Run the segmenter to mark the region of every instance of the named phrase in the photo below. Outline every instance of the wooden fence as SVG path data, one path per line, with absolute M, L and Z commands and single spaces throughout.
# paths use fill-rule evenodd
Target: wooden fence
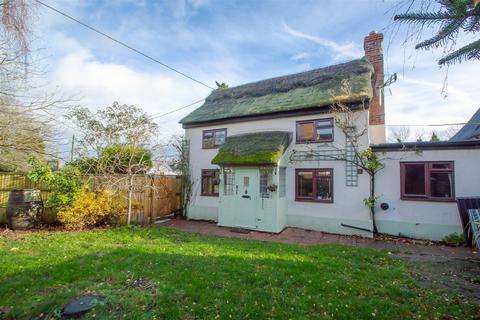
M 160 218 L 180 210 L 180 195 L 181 197 L 180 177 L 176 176 L 160 175 L 144 175 L 140 176 L 135 176 L 133 182 L 133 200 L 132 221 L 136 223 L 151 223 Z M 0 173 L 0 223 L 6 223 L 6 208 L 10 191 L 16 189 L 27 189 L 32 188 L 41 190 L 41 196 L 44 204 L 52 192 L 48 187 L 41 183 L 32 182 L 26 175 L 10 173 Z M 124 175 L 115 175 L 113 176 L 84 176 L 91 188 L 96 189 L 101 187 L 116 191 L 120 191 L 122 201 L 127 202 L 128 178 Z M 56 213 L 54 209 L 46 207 L 44 210 L 44 221 L 50 223 L 56 221 Z

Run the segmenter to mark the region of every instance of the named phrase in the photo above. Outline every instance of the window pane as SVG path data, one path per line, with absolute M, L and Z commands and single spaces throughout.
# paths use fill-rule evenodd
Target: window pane
M 246 175 L 243 179 L 243 186 L 245 187 L 249 187 L 249 177 L 247 176 Z
M 219 171 L 217 170 L 205 170 L 203 171 L 202 172 L 202 178 L 201 182 L 202 184 L 202 194 L 205 195 L 218 195 L 219 185 L 218 183 L 219 179 Z
M 203 137 L 203 147 L 206 148 L 213 148 L 214 146 L 214 136 L 213 132 L 204 132 Z
M 425 177 L 424 164 L 405 164 L 405 194 L 416 195 L 425 195 Z
M 263 169 L 261 170 L 260 171 L 260 194 L 262 198 L 268 198 L 270 197 L 270 193 L 267 188 L 272 182 L 272 170 L 270 169 Z
M 452 190 L 452 174 L 445 172 L 434 172 L 430 174 L 431 192 L 431 197 L 447 198 L 451 198 L 453 193 Z
M 320 200 L 332 200 L 331 179 L 330 177 L 321 176 L 317 176 L 317 199 Z
M 450 169 L 450 164 L 446 163 L 432 163 L 432 169 L 441 169 L 445 170 L 446 169 Z
M 319 127 L 324 126 L 322 127 L 329 126 L 333 126 L 332 120 L 330 119 L 326 120 L 317 120 L 317 127 Z
M 306 123 L 301 123 L 297 124 L 297 130 L 298 140 L 314 140 L 314 125 L 313 120 L 312 122 Z
M 224 195 L 233 195 L 234 193 L 234 185 L 235 177 L 233 169 L 223 169 L 225 170 L 224 177 Z
M 309 198 L 313 198 L 313 173 L 311 172 L 298 172 L 298 196 L 301 197 Z
M 224 130 L 220 131 L 216 131 L 215 134 L 215 144 L 216 146 L 223 145 L 225 143 L 226 135 L 226 131 Z
M 203 176 L 202 179 L 202 188 L 203 194 L 208 195 L 212 193 L 213 187 L 213 178 L 210 176 Z
M 333 136 L 333 128 L 324 127 L 322 128 L 317 128 L 316 130 L 317 140 L 331 140 Z

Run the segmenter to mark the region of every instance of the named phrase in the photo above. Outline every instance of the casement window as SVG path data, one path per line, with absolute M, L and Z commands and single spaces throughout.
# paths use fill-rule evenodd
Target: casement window
M 296 169 L 296 201 L 306 201 L 325 202 L 329 203 L 333 202 L 333 169 Z
M 327 119 L 322 119 L 301 121 L 297 121 L 296 126 L 296 143 L 308 143 L 329 142 L 333 141 L 334 133 L 334 118 L 329 118 Z
M 213 196 L 218 197 L 219 193 L 219 170 L 217 169 L 212 169 L 208 170 L 202 170 L 201 181 L 201 195 L 204 196 Z
M 268 186 L 272 184 L 273 180 L 272 173 L 272 169 L 268 169 L 264 168 L 266 169 L 260 169 L 260 194 L 261 198 L 270 198 L 270 191 L 268 190 Z
M 448 201 L 454 201 L 454 162 L 400 162 L 401 184 L 401 199 L 406 200 Z
M 224 195 L 233 195 L 234 193 L 235 177 L 235 173 L 233 169 L 229 168 L 225 168 L 224 170 L 223 168 L 224 174 Z
M 224 128 L 223 129 L 205 130 L 203 131 L 202 138 L 202 148 L 205 149 L 210 149 L 217 148 L 224 144 L 226 139 L 227 134 L 227 130 L 228 129 Z

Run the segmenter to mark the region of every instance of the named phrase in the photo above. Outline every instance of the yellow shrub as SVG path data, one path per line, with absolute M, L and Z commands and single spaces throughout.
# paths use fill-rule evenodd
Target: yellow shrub
M 117 222 L 126 214 L 126 202 L 124 198 L 107 190 L 102 190 L 95 192 L 83 190 L 71 206 L 64 209 L 58 213 L 58 220 L 68 229 L 83 229 L 88 227 L 105 225 Z

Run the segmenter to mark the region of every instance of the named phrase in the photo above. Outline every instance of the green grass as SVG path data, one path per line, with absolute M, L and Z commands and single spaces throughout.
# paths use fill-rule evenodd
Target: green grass
M 12 237 L 0 237 L 0 319 L 27 319 L 58 315 L 61 307 L 75 297 L 88 293 L 100 294 L 106 298 L 106 303 L 95 308 L 85 318 L 108 319 L 231 319 L 367 319 L 454 318 L 465 319 L 479 314 L 478 305 L 464 304 L 459 300 L 441 293 L 418 287 L 410 277 L 407 268 L 402 262 L 389 258 L 385 252 L 337 245 L 303 246 L 201 236 L 164 228 L 119 228 L 81 232 L 39 232 Z

